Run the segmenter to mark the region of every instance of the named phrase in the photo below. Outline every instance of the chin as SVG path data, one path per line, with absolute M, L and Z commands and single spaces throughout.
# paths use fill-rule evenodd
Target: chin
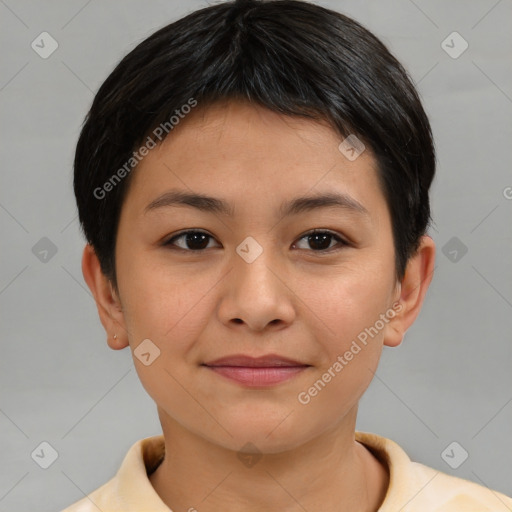
M 276 415 L 266 413 L 248 415 L 244 418 L 219 418 L 219 422 L 234 436 L 223 436 L 223 441 L 218 443 L 237 452 L 250 452 L 255 448 L 263 453 L 279 453 L 294 449 L 309 441 L 320 433 L 318 427 L 306 425 L 303 421 L 298 422 L 298 419 L 294 413 L 290 414 L 290 408 Z

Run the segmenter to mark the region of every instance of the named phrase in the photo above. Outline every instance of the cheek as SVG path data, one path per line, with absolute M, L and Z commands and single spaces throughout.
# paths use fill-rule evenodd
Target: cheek
M 361 268 L 343 268 L 337 272 L 333 272 L 325 279 L 305 279 L 297 280 L 296 291 L 298 296 L 302 298 L 305 304 L 304 313 L 309 315 L 323 334 L 318 341 L 327 341 L 331 351 L 341 350 L 361 333 L 366 328 L 372 327 L 389 305 L 390 289 L 390 269 L 383 266 L 377 265 L 373 268 L 361 265 Z
M 386 313 L 388 289 L 383 285 L 379 285 L 374 278 L 361 279 L 342 279 L 332 282 L 330 293 L 318 293 L 310 297 L 315 309 L 318 313 L 315 322 L 318 329 L 314 336 L 320 357 L 318 370 L 313 378 L 300 390 L 301 394 L 296 397 L 299 408 L 304 407 L 310 418 L 322 418 L 335 422 L 355 406 L 369 385 L 377 368 L 382 350 L 386 322 L 381 320 L 381 314 Z
M 202 311 L 206 305 L 205 295 L 215 284 L 219 278 L 211 273 L 202 275 L 188 271 L 178 266 L 163 265 L 141 252 L 139 255 L 133 254 L 124 259 L 120 258 L 119 271 L 120 288 L 126 320 L 135 343 L 147 337 L 177 348 L 180 340 L 189 338 L 193 333 L 201 331 L 201 322 L 206 320 L 207 316 Z

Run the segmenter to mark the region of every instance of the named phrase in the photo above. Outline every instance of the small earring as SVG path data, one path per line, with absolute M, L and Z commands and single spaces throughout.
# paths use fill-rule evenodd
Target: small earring
M 117 340 L 117 334 L 114 334 L 113 339 L 116 340 Z

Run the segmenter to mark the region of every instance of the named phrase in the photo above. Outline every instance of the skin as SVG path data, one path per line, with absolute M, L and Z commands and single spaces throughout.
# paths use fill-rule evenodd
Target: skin
M 246 102 L 231 101 L 192 111 L 164 142 L 146 156 L 135 171 L 121 213 L 115 254 L 119 294 L 102 273 L 91 246 L 85 246 L 82 263 L 83 275 L 94 296 L 110 348 L 118 350 L 129 346 L 133 353 L 142 340 L 149 339 L 160 349 L 160 355 L 147 367 L 134 355 L 134 364 L 142 384 L 156 404 L 165 440 L 166 458 L 149 479 L 157 493 L 172 510 L 227 511 L 376 511 L 384 498 L 389 482 L 387 467 L 354 438 L 358 402 L 371 381 L 384 346 L 396 347 L 419 313 L 434 270 L 435 243 L 425 235 L 416 254 L 409 261 L 404 279 L 397 281 L 390 214 L 377 180 L 376 163 L 369 148 L 351 162 L 337 149 L 343 138 L 324 122 L 286 117 Z M 275 353 L 312 365 L 293 379 L 266 389 L 251 389 L 228 380 L 201 365 L 216 358 L 242 353 L 254 356 Z M 371 326 L 398 301 L 401 309 L 379 332 L 306 406 L 297 401 L 298 393 L 308 390 L 365 329 Z M 345 193 L 366 207 L 367 216 L 346 208 L 323 208 L 283 218 L 277 211 L 282 201 L 325 190 Z M 145 206 L 171 188 L 222 198 L 234 207 L 234 216 L 201 211 L 187 206 L 166 206 L 144 213 Z M 248 236 L 252 236 L 264 250 L 251 264 L 240 257 L 235 249 Z M 212 235 L 203 243 L 187 244 L 185 237 L 174 241 L 175 247 L 162 245 L 175 234 L 191 228 Z M 305 236 L 312 228 L 332 231 L 350 243 L 341 246 L 334 236 L 322 245 Z M 249 441 L 263 456 L 250 468 L 236 456 Z

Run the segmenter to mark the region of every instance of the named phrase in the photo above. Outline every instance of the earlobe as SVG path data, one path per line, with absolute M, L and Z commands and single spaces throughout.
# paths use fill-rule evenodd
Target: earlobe
M 405 334 L 402 317 L 401 316 L 404 310 L 404 306 L 400 300 L 394 303 L 393 309 L 396 313 L 395 317 L 392 319 L 386 327 L 386 333 L 384 339 L 384 345 L 391 347 L 395 347 L 399 346 L 402 342 Z
M 424 235 L 421 239 L 420 246 L 414 255 L 409 259 L 404 276 L 400 284 L 398 301 L 400 305 L 400 310 L 393 319 L 388 325 L 388 329 L 384 341 L 385 346 L 395 347 L 400 345 L 406 332 L 414 322 L 419 314 L 424 301 L 425 296 L 433 277 L 435 258 L 435 243 L 431 237 Z
M 115 350 L 124 348 L 129 345 L 125 325 L 124 316 L 120 301 L 114 291 L 111 283 L 103 273 L 97 256 L 93 248 L 90 244 L 86 244 L 83 252 L 82 261 L 82 272 L 85 280 L 94 297 L 97 307 L 100 320 L 107 334 L 107 340 L 109 347 Z

